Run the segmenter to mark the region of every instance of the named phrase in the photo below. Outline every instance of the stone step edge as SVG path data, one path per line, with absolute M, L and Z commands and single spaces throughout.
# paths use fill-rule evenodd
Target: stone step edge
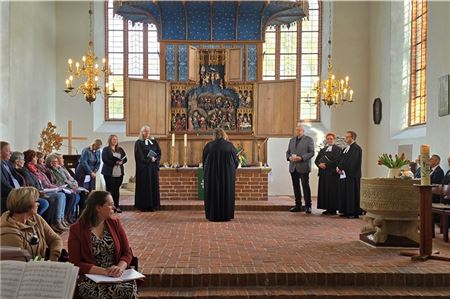
M 282 298 L 291 298 L 295 296 L 297 298 L 305 297 L 310 298 L 314 297 L 321 298 L 327 297 L 330 298 L 342 297 L 349 298 L 372 298 L 381 298 L 385 297 L 390 298 L 394 298 L 398 297 L 405 298 L 449 298 L 450 294 L 450 287 L 433 288 L 419 287 L 411 287 L 407 289 L 400 287 L 323 287 L 319 288 L 309 287 L 261 287 L 219 288 L 193 288 L 189 289 L 183 288 L 176 288 L 172 289 L 162 288 L 155 288 L 151 289 L 143 288 L 139 288 L 138 293 L 138 298 L 201 298 L 205 297 L 214 298 L 243 298 L 260 297 L 262 296 Z
M 367 286 L 376 287 L 380 286 L 423 287 L 445 287 L 450 286 L 450 273 L 302 273 L 290 272 L 292 273 L 211 273 L 189 274 L 147 274 L 140 286 L 145 287 L 185 288 L 206 287 L 249 287 L 258 286 L 267 287 L 272 286 L 276 287 L 295 286 L 325 286 L 329 287 L 350 286 Z
M 291 205 L 271 205 L 273 206 L 267 205 L 236 205 L 234 210 L 241 211 L 286 211 L 293 206 Z M 204 210 L 204 204 L 194 205 L 172 204 L 174 205 L 161 205 L 161 211 L 169 211 L 178 210 L 197 211 Z M 120 205 L 121 209 L 124 211 L 138 211 L 135 207 L 131 205 Z

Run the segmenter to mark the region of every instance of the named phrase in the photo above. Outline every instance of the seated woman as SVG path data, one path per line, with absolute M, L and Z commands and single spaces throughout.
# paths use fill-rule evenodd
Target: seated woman
M 69 240 L 68 238 L 69 261 L 80 268 L 79 273 L 81 276 L 78 287 L 79 296 L 83 298 L 137 298 L 137 287 L 135 281 L 113 284 L 98 284 L 84 276 L 84 274 L 98 274 L 116 277 L 120 276 L 129 265 L 132 259 L 132 255 L 126 234 L 119 220 L 111 218 L 114 212 L 114 203 L 111 194 L 105 191 L 94 191 L 90 193 L 86 202 L 86 206 L 77 222 L 70 227 Z
M 37 214 L 38 205 L 39 191 L 33 187 L 20 187 L 22 188 L 13 189 L 8 196 L 7 203 L 7 209 L 9 210 L 2 214 L 0 221 L 1 241 L 2 246 L 12 246 L 27 250 L 33 258 L 37 256 L 48 258 L 53 261 L 57 261 L 61 252 L 63 244 L 62 240 L 45 221 L 41 216 Z M 50 256 L 46 257 L 46 253 L 48 247 Z
M 24 152 L 25 163 L 25 167 L 35 179 L 39 185 L 39 189 L 42 193 L 51 195 L 56 197 L 57 205 L 55 220 L 52 226 L 52 228 L 62 232 L 67 231 L 69 225 L 64 220 L 64 213 L 66 205 L 66 197 L 64 192 L 58 190 L 58 186 L 51 183 L 46 174 L 41 171 L 37 166 L 37 153 L 33 150 L 28 150 Z
M 23 174 L 22 171 L 24 164 L 24 157 L 23 153 L 19 152 L 13 152 L 11 155 L 10 161 L 12 165 L 20 176 L 22 177 L 22 181 L 24 182 L 24 186 L 29 186 L 28 183 Z M 42 216 L 49 208 L 49 202 L 50 201 L 46 200 L 42 195 L 38 200 L 39 203 L 37 213 Z M 46 221 L 49 223 L 47 220 Z
M 51 154 L 47 156 L 45 161 L 45 165 L 48 171 L 52 183 L 60 187 L 65 187 L 66 195 L 67 202 L 72 204 L 66 205 L 65 214 L 65 219 L 67 223 L 71 224 L 75 223 L 76 219 L 76 211 L 78 204 L 80 200 L 80 196 L 77 189 L 79 185 L 74 185 L 67 182 L 65 174 L 60 169 L 58 158 L 55 154 Z
M 58 158 L 58 163 L 59 167 L 58 170 L 65 175 L 66 179 L 66 183 L 72 188 L 76 188 L 78 191 L 79 196 L 80 194 L 79 209 L 79 215 L 81 215 L 81 213 L 85 206 L 85 202 L 87 197 L 88 190 L 83 188 L 84 187 L 80 187 L 77 181 L 71 174 L 71 173 L 65 166 L 63 155 L 58 153 L 53 154 Z

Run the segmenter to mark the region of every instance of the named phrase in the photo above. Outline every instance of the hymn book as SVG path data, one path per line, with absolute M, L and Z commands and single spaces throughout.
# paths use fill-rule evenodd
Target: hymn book
M 118 283 L 135 280 L 144 278 L 146 277 L 142 274 L 133 269 L 128 269 L 122 272 L 124 273 L 119 277 L 112 277 L 104 275 L 92 274 L 86 274 L 85 276 L 90 279 L 97 283 Z
M 0 294 L 2 298 L 22 298 L 26 299 L 45 298 L 53 299 L 72 298 L 75 290 L 79 268 L 69 263 L 53 262 L 49 261 L 35 262 L 26 262 L 5 260 L 0 262 L 1 272 Z

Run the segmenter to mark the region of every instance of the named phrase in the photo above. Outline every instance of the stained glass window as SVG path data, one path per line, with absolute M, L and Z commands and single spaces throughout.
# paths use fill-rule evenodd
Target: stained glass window
M 306 102 L 307 96 L 314 97 L 315 95 L 311 94 L 311 88 L 314 80 L 320 76 L 321 34 L 321 12 L 320 8 L 321 4 L 316 0 L 310 0 L 309 13 L 309 18 L 300 22 L 285 26 L 266 27 L 265 42 L 263 45 L 263 80 L 274 80 L 293 79 L 300 78 L 298 87 L 299 100 L 299 120 L 304 121 L 319 121 L 319 105 L 312 105 Z
M 411 44 L 410 51 L 411 55 L 410 66 L 410 81 L 409 122 L 410 126 L 418 125 L 426 123 L 426 71 L 427 29 L 427 2 L 424 0 L 414 0 L 409 3 L 411 18 L 411 31 L 410 40 Z
M 152 24 L 148 24 L 134 23 L 124 20 L 113 13 L 113 1 L 109 0 L 105 4 L 105 13 L 109 17 L 105 18 L 106 38 L 106 55 L 113 74 L 108 79 L 110 87 L 113 82 L 117 92 L 112 95 L 105 98 L 105 120 L 125 120 L 125 103 L 124 99 L 126 78 L 137 78 L 160 79 L 159 51 L 160 47 L 157 38 L 157 28 Z

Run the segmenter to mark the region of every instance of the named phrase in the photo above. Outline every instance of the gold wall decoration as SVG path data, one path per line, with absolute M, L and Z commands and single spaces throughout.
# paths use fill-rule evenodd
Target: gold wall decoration
M 38 144 L 38 150 L 45 154 L 46 155 L 50 154 L 53 150 L 53 149 L 58 150 L 61 148 L 62 142 L 62 138 L 56 131 L 56 127 L 52 122 L 48 122 L 47 127 L 43 129 L 40 135 L 41 139 Z

